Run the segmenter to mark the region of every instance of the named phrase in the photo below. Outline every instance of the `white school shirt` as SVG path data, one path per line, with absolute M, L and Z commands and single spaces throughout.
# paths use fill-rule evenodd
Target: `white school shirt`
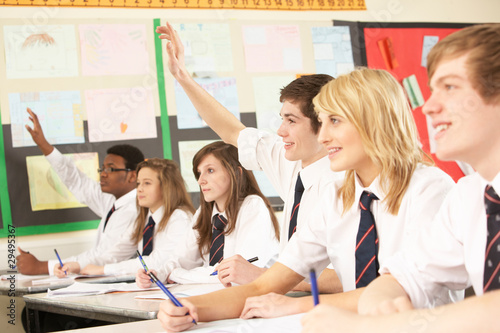
M 160 206 L 152 215 L 150 211 L 143 224 L 141 231 L 147 225 L 150 215 L 155 222 L 155 230 L 153 238 L 153 251 L 147 256 L 142 256 L 149 269 L 155 269 L 167 261 L 172 259 L 177 248 L 185 243 L 186 236 L 192 223 L 192 214 L 181 209 L 175 209 L 168 221 L 166 226 L 163 230 L 159 231 L 159 224 L 164 214 L 164 206 Z M 139 258 L 135 258 L 137 249 L 142 254 L 143 246 L 142 236 L 138 244 L 134 244 L 131 240 L 136 225 L 133 225 L 128 228 L 127 232 L 123 234 L 119 242 L 108 251 L 105 256 L 96 259 L 95 264 L 100 265 L 104 265 L 104 274 L 135 274 L 137 270 L 142 268 Z
M 280 137 L 254 128 L 246 128 L 239 133 L 238 142 L 239 161 L 247 170 L 263 170 L 276 191 L 284 202 L 283 219 L 280 223 L 280 254 L 288 242 L 289 224 L 294 202 L 295 186 L 299 172 L 304 186 L 304 190 L 301 200 L 297 218 L 297 231 L 305 223 L 330 187 L 336 179 L 344 178 L 344 172 L 334 173 L 330 168 L 330 160 L 326 156 L 302 169 L 302 161 L 290 161 L 285 158 L 284 143 Z
M 356 176 L 355 187 L 355 199 L 353 204 L 346 213 L 342 215 L 343 204 L 341 199 L 336 200 L 336 192 L 343 182 L 338 180 L 325 197 L 317 214 L 309 219 L 307 224 L 292 237 L 289 244 L 277 260 L 301 275 L 307 277 L 311 268 L 320 271 L 331 263 L 342 283 L 344 292 L 355 289 L 355 254 L 356 238 L 360 221 L 360 214 L 359 201 L 364 190 L 374 193 L 380 199 L 372 201 L 371 210 L 374 218 L 379 240 L 378 260 L 381 265 L 392 255 L 406 244 L 412 242 L 419 230 L 425 227 L 437 212 L 446 195 L 455 183 L 446 173 L 436 167 L 425 166 L 420 164 L 414 172 L 408 188 L 403 198 L 397 216 L 387 212 L 385 201 L 386 195 L 382 190 L 378 176 L 369 187 L 363 187 Z
M 118 199 L 111 194 L 102 192 L 99 182 L 91 179 L 77 168 L 72 159 L 64 156 L 55 148 L 46 158 L 63 183 L 67 186 L 70 191 L 76 198 L 80 202 L 87 205 L 101 220 L 98 226 L 96 238 L 94 246 L 81 254 L 64 259 L 63 262 L 75 261 L 79 262 L 81 268 L 91 263 L 88 258 L 102 255 L 104 253 L 117 242 L 129 226 L 132 225 L 138 214 L 136 204 L 136 188 Z M 59 265 L 59 261 L 55 258 L 48 261 L 48 270 L 50 275 L 54 274 L 53 270 L 55 265 Z M 115 209 L 104 229 L 105 220 L 114 203 Z
M 391 273 L 403 287 L 411 299 L 414 306 L 419 308 L 436 306 L 444 303 L 442 297 L 445 288 L 456 289 L 463 289 L 472 285 L 476 295 L 483 295 L 483 281 L 487 235 L 487 223 L 484 200 L 484 191 L 488 182 L 477 173 L 461 179 L 447 197 L 431 225 L 420 234 L 413 247 L 389 259 L 381 269 L 382 273 Z M 500 194 L 500 172 L 490 184 Z
M 249 195 L 244 200 L 241 205 L 236 222 L 236 227 L 229 235 L 225 235 L 223 257 L 228 258 L 234 255 L 238 254 L 247 259 L 257 256 L 259 259 L 253 264 L 259 267 L 264 267 L 268 260 L 277 254 L 279 245 L 278 241 L 276 237 L 269 212 L 262 198 L 256 195 Z M 176 259 L 166 263 L 159 272 L 159 278 L 163 281 L 170 275 L 170 279 L 179 283 L 219 283 L 217 276 L 209 276 L 214 270 L 214 266 L 209 266 L 209 253 L 200 256 L 197 242 L 198 230 L 190 229 L 187 239 L 183 247 L 179 248 L 179 252 Z M 217 211 L 216 205 L 214 205 L 212 217 L 217 214 L 221 214 L 227 219 L 226 213 Z M 198 209 L 193 220 L 194 224 L 200 213 L 200 209 Z

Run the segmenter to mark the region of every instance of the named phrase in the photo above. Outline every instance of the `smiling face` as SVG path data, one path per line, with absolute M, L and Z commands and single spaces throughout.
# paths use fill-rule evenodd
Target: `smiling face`
M 230 191 L 231 183 L 231 179 L 229 173 L 219 160 L 213 155 L 213 154 L 209 154 L 200 161 L 197 171 L 199 175 L 198 182 L 206 202 L 216 201 L 215 202 L 219 211 L 223 212 L 225 210 Z
M 349 170 L 354 170 L 357 174 L 364 186 L 369 186 L 379 173 L 379 170 L 365 152 L 361 137 L 355 126 L 344 117 L 323 112 L 319 112 L 319 118 L 321 125 L 318 140 L 327 150 L 330 161 L 330 167 L 332 171 L 337 172 Z
M 290 161 L 302 161 L 302 167 L 305 167 L 313 163 L 326 155 L 322 145 L 317 142 L 317 134 L 314 133 L 311 126 L 311 120 L 303 115 L 298 105 L 287 101 L 285 101 L 280 112 L 282 123 L 277 132 L 285 144 L 285 158 Z
M 109 173 L 103 172 L 100 175 L 100 182 L 101 190 L 106 193 L 109 193 L 115 196 L 117 199 L 131 191 L 135 186 L 136 179 L 135 176 L 135 171 L 117 171 Z M 125 169 L 126 167 L 126 163 L 124 158 L 120 156 L 112 154 L 108 154 L 105 158 L 103 162 L 103 168 L 106 169 L 106 168 Z
M 466 68 L 467 55 L 448 60 L 442 60 L 437 67 L 430 81 L 432 95 L 423 107 L 423 112 L 432 119 L 432 125 L 436 130 L 435 139 L 437 147 L 436 154 L 442 160 L 458 160 L 468 163 L 487 179 L 492 178 L 500 171 L 500 161 L 498 157 L 500 149 L 500 141 L 498 133 L 498 126 L 500 122 L 500 105 L 494 104 L 487 105 L 472 86 Z
M 157 172 L 148 167 L 140 168 L 137 179 L 137 198 L 139 206 L 149 208 L 153 214 L 157 209 L 163 205 L 163 198 L 160 181 Z

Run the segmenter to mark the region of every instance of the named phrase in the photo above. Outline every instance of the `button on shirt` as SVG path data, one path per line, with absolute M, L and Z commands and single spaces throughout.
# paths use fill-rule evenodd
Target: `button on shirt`
M 290 161 L 285 158 L 284 143 L 280 137 L 254 128 L 246 128 L 240 132 L 238 139 L 239 162 L 248 170 L 262 170 L 270 181 L 277 193 L 285 203 L 283 214 L 283 219 L 280 223 L 280 252 L 282 252 L 288 242 L 288 231 L 290 218 L 293 208 L 296 181 L 299 171 L 304 188 L 297 219 L 297 230 L 299 230 L 302 224 L 307 221 L 325 193 L 336 179 L 343 179 L 344 172 L 336 173 L 331 171 L 328 156 L 324 157 L 304 168 L 301 161 Z
M 476 295 L 483 295 L 483 281 L 487 226 L 484 199 L 484 190 L 488 182 L 477 173 L 460 179 L 456 186 L 449 194 L 431 225 L 418 235 L 415 246 L 392 258 L 382 267 L 381 272 L 390 272 L 404 288 L 410 297 L 414 306 L 419 308 L 439 305 L 443 303 L 442 299 L 443 289 L 447 287 L 453 289 L 463 289 L 472 285 Z M 498 194 L 500 190 L 500 172 L 490 184 Z
M 72 261 L 77 261 L 82 268 L 91 263 L 88 258 L 99 256 L 106 252 L 110 247 L 117 243 L 121 236 L 134 221 L 137 217 L 136 198 L 136 189 L 131 191 L 117 200 L 112 194 L 102 192 L 99 182 L 89 178 L 77 168 L 72 159 L 62 155 L 58 150 L 54 148 L 53 152 L 45 157 L 63 182 L 78 201 L 86 205 L 96 214 L 102 218 L 98 226 L 95 244 L 92 248 L 76 256 L 63 259 L 63 262 Z M 103 230 L 106 217 L 114 203 L 116 210 L 111 216 L 106 227 L 105 233 Z M 54 274 L 53 269 L 55 265 L 59 265 L 58 259 L 48 261 L 48 268 L 50 275 Z
M 255 265 L 259 267 L 263 267 L 269 259 L 277 254 L 278 250 L 278 240 L 276 239 L 269 212 L 264 202 L 259 196 L 253 195 L 249 195 L 244 199 L 237 218 L 235 230 L 229 234 L 225 235 L 224 254 L 224 258 L 228 258 L 234 255 L 238 254 L 247 259 L 258 256 L 259 260 L 253 263 Z M 209 266 L 209 253 L 204 254 L 201 258 L 198 248 L 197 239 L 198 234 L 196 230 L 191 229 L 184 246 L 180 247 L 176 259 L 166 263 L 159 272 L 158 277 L 164 281 L 171 272 L 170 279 L 180 283 L 219 283 L 218 276 L 209 276 L 215 269 Z M 216 214 L 221 214 L 227 218 L 224 212 L 219 212 L 214 204 L 212 217 Z M 201 210 L 198 209 L 193 220 L 195 224 Z
M 342 215 L 343 206 L 341 200 L 336 200 L 336 192 L 344 181 L 337 181 L 324 196 L 321 204 L 315 215 L 308 219 L 304 227 L 296 233 L 280 257 L 278 261 L 290 268 L 302 276 L 307 277 L 310 269 L 314 268 L 319 272 L 331 262 L 342 283 L 344 292 L 355 289 L 355 253 L 356 239 L 360 218 L 360 209 L 358 203 L 363 191 L 373 192 L 379 199 L 372 202 L 371 207 L 379 239 L 379 246 L 378 259 L 381 264 L 397 251 L 415 238 L 415 232 L 429 224 L 432 218 L 436 213 L 446 194 L 454 184 L 452 179 L 445 173 L 438 168 L 419 165 L 414 173 L 409 186 L 403 198 L 398 215 L 392 215 L 387 211 L 385 201 L 386 195 L 380 185 L 378 176 L 369 187 L 363 187 L 356 176 L 354 203 L 346 213 Z

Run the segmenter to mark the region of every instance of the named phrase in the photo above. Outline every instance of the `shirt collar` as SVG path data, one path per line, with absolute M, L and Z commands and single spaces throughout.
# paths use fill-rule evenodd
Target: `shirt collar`
M 150 210 L 148 213 L 148 217 L 147 220 L 149 220 L 149 217 L 152 216 L 156 224 L 158 224 L 161 220 L 163 218 L 164 212 L 164 206 L 160 206 L 152 215 Z
M 500 195 L 500 171 L 491 182 L 489 182 L 482 177 L 480 175 L 481 180 L 483 184 L 482 185 L 483 188 L 487 186 L 485 185 L 491 185 L 494 189 L 497 194 Z
M 213 217 L 217 214 L 219 214 L 223 216 L 227 219 L 227 217 L 225 213 L 226 212 L 220 212 L 217 208 L 217 206 L 214 202 L 212 213 L 212 220 L 213 222 Z
M 304 168 L 300 172 L 300 176 L 305 190 L 306 190 L 315 184 L 317 180 L 324 176 L 324 173 L 327 172 L 333 173 L 330 168 L 330 161 L 327 155 Z
M 134 201 L 135 203 L 137 190 L 135 189 L 131 190 L 131 191 L 117 199 L 114 204 L 115 208 L 116 209 L 117 209 L 124 205 L 129 204 L 130 201 Z
M 376 195 L 376 196 L 379 200 L 380 201 L 384 200 L 386 196 L 380 185 L 380 175 L 377 176 L 371 184 L 367 187 L 363 187 L 363 186 L 356 173 L 355 176 L 355 201 L 358 202 L 364 190 L 372 193 Z

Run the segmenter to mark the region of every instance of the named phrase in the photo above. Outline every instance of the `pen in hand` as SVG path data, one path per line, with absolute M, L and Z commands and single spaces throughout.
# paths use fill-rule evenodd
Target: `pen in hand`
M 55 253 L 60 264 L 61 270 L 63 266 L 63 265 L 62 261 L 56 249 L 54 249 Z M 64 271 L 65 275 L 67 275 L 67 271 Z
M 137 254 L 140 261 L 146 273 L 151 279 L 151 281 L 155 283 L 168 297 L 177 307 L 183 307 L 183 306 L 175 297 L 163 284 L 161 281 L 159 281 L 155 274 L 149 270 L 139 251 L 137 251 Z M 193 318 L 192 322 L 196 325 L 198 324 L 197 323 Z
M 319 295 L 318 290 L 316 276 L 315 271 L 316 270 L 312 269 L 310 271 L 310 278 L 312 297 L 313 295 L 314 306 L 318 305 L 319 303 Z
M 258 260 L 258 257 L 254 257 L 247 260 L 250 263 L 252 263 Z M 209 275 L 212 276 L 218 275 L 218 270 L 217 270 L 213 272 Z

